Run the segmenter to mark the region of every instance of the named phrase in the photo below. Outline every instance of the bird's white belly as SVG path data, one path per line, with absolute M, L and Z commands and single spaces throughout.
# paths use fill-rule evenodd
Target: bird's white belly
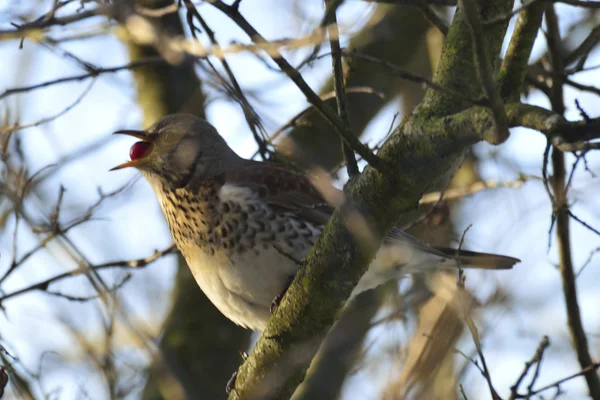
M 240 254 L 232 254 L 228 255 L 216 253 L 212 255 L 198 247 L 192 247 L 182 250 L 194 277 L 202 290 L 216 307 L 228 318 L 237 324 L 253 330 L 263 330 L 270 317 L 270 308 L 272 301 L 286 289 L 297 270 L 297 266 L 271 246 L 267 248 L 261 248 L 259 252 L 250 250 Z

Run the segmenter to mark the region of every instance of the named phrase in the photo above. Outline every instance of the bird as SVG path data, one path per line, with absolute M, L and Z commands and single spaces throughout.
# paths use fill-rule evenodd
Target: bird
M 114 132 L 140 139 L 130 147 L 130 161 L 117 166 L 112 171 L 134 166 L 146 178 L 155 192 L 177 248 L 184 257 L 198 285 L 214 305 L 229 319 L 240 326 L 257 331 L 263 331 L 271 315 L 273 302 L 283 294 L 298 271 L 300 261 L 312 248 L 334 209 L 312 182 L 308 175 L 286 164 L 266 161 L 247 160 L 237 155 L 209 122 L 190 114 L 171 114 L 162 118 L 146 130 L 122 130 Z M 521 260 L 512 257 L 432 246 L 413 237 L 396 226 L 390 231 L 351 297 L 408 272 L 439 268 L 456 268 L 509 269 Z

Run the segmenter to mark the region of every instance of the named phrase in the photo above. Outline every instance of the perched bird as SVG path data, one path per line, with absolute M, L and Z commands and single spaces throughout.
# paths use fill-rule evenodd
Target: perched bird
M 145 131 L 127 130 L 115 132 L 141 139 L 130 148 L 130 161 L 113 168 L 135 167 L 145 176 L 156 193 L 176 245 L 185 258 L 199 286 L 218 309 L 228 318 L 237 324 L 255 330 L 263 330 L 268 321 L 273 300 L 283 293 L 297 272 L 298 263 L 311 249 L 333 210 L 305 175 L 285 165 L 243 159 L 234 152 L 211 124 L 192 115 L 176 114 L 164 117 Z M 510 257 L 430 246 L 395 228 L 388 235 L 383 245 L 353 294 L 369 289 L 397 276 L 402 272 L 435 268 L 470 267 L 488 269 L 508 269 L 520 260 Z

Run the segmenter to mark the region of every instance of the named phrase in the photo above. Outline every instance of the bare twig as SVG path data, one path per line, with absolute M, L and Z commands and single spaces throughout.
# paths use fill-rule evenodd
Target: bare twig
M 98 271 L 110 268 L 139 269 L 147 266 L 164 256 L 173 253 L 176 247 L 172 245 L 162 250 L 158 250 L 148 257 L 138 259 L 109 262 L 90 266 L 91 269 Z M 74 270 L 60 274 L 28 286 L 0 296 L 0 305 L 4 301 L 28 292 L 38 290 L 46 291 L 50 285 L 58 281 L 84 274 L 88 271 L 88 268 L 81 267 Z M 49 293 L 56 295 L 55 291 L 54 293 Z M 63 297 L 67 295 L 61 294 Z
M 487 189 L 504 188 L 509 188 L 516 189 L 521 187 L 524 183 L 526 179 L 520 179 L 515 181 L 502 182 L 492 181 L 480 181 L 464 187 L 450 188 L 440 192 L 433 192 L 425 194 L 420 200 L 419 204 L 434 204 L 438 202 L 442 199 L 455 199 L 471 195 Z
M 592 232 L 600 236 L 600 231 L 578 217 L 569 209 L 568 212 L 569 216 L 577 222 L 579 223 Z
M 481 367 L 480 371 L 487 381 L 489 390 L 493 400 L 501 400 L 501 398 L 494 387 L 492 381 L 491 375 L 489 371 L 485 357 L 483 353 L 481 342 L 478 330 L 471 316 L 468 312 L 464 312 L 464 319 L 473 339 L 479 358 L 481 362 Z M 459 279 L 459 284 L 458 291 L 464 290 L 464 279 Z
M 286 123 L 278 128 L 276 131 L 271 134 L 267 140 L 271 145 L 275 145 L 276 139 L 287 130 L 294 127 L 302 124 L 301 120 L 309 111 L 313 109 L 312 105 L 301 111 L 293 117 Z M 367 94 L 374 95 L 382 99 L 385 97 L 383 93 L 375 91 L 374 89 L 367 87 L 351 87 L 346 89 L 346 94 Z M 328 101 L 335 98 L 335 92 L 333 91 L 320 96 L 323 101 Z M 253 159 L 259 154 L 258 150 L 250 157 Z
M 208 58 L 206 60 L 216 74 L 220 79 L 225 88 L 230 89 L 229 91 L 234 99 L 240 104 L 245 118 L 256 142 L 261 155 L 265 160 L 267 152 L 266 143 L 264 139 L 264 130 L 260 118 L 247 99 L 229 65 L 224 56 L 219 58 L 224 69 L 231 83 L 226 82 L 214 67 Z M 218 53 L 221 47 L 217 41 L 213 31 L 190 0 L 183 0 L 188 11 L 188 20 L 192 34 L 195 38 L 195 32 L 193 28 L 192 17 L 196 18 L 206 33 Z
M 579 276 L 584 270 L 591 262 L 595 254 L 598 254 L 596 253 L 600 252 L 600 247 L 598 247 L 593 250 L 590 253 L 588 257 L 581 267 L 577 272 L 575 276 L 576 276 L 577 279 Z
M 341 50 L 339 40 L 339 32 L 337 24 L 336 12 L 332 11 L 328 27 L 331 51 L 333 78 L 338 114 L 342 122 L 349 131 L 353 134 L 350 129 L 348 103 L 345 89 Z M 349 178 L 352 178 L 359 174 L 359 170 L 353 150 L 347 143 L 343 142 L 342 148 Z
M 159 57 L 151 57 L 139 60 L 122 66 L 105 68 L 98 68 L 91 72 L 83 74 L 60 78 L 33 85 L 8 89 L 0 94 L 0 99 L 4 98 L 11 95 L 35 90 L 58 84 L 84 80 L 96 77 L 102 74 L 111 73 L 138 68 L 151 64 L 165 62 Z
M 556 381 L 557 382 L 552 383 L 541 388 L 524 395 L 520 394 L 516 395 L 516 399 L 524 398 L 527 399 L 540 394 L 540 393 L 553 388 L 560 389 L 560 385 L 568 381 L 578 377 L 583 376 L 590 373 L 595 374 L 600 367 L 600 363 L 594 363 L 578 372 Z
M 375 168 L 382 172 L 387 169 L 388 163 L 378 157 L 365 145 L 345 127 L 343 123 L 337 115 L 328 106 L 324 104 L 320 98 L 309 86 L 298 71 L 290 65 L 288 61 L 284 58 L 278 50 L 274 50 L 270 55 L 273 60 L 281 69 L 292 80 L 305 96 L 308 102 L 313 105 L 334 128 L 344 141 L 366 161 Z M 218 9 L 228 16 L 251 38 L 253 42 L 260 44 L 267 42 L 245 18 L 240 14 L 238 9 L 228 5 L 219 0 L 215 0 L 209 3 Z
M 539 374 L 539 370 L 541 365 L 543 355 L 545 350 L 549 347 L 550 343 L 548 336 L 544 336 L 541 341 L 534 355 L 531 360 L 525 363 L 525 366 L 521 374 L 514 385 L 511 388 L 511 394 L 509 400 L 517 399 L 519 395 L 518 392 L 519 387 L 533 365 L 536 364 L 536 369 L 533 377 L 528 389 L 530 394 L 532 392 L 531 388 L 532 388 Z
M 490 19 L 483 22 L 484 25 L 488 26 L 506 22 L 510 20 L 514 16 L 526 10 L 535 4 L 544 1 L 542 0 L 532 0 L 525 2 L 523 2 L 522 6 L 518 7 L 510 12 L 502 15 L 498 15 Z
M 38 126 L 52 121 L 64 115 L 71 110 L 80 103 L 83 99 L 90 91 L 95 82 L 94 78 L 87 87 L 83 91 L 75 100 L 74 102 L 69 105 L 64 109 L 58 113 L 52 116 L 46 117 L 34 122 L 28 123 L 22 125 L 18 123 L 8 126 L 0 128 L 0 135 L 5 134 L 9 134 L 15 131 Z
M 20 38 L 33 35 L 46 29 L 55 26 L 62 26 L 81 21 L 95 16 L 112 15 L 112 11 L 111 7 L 101 6 L 96 7 L 96 8 L 71 15 L 63 17 L 55 17 L 53 14 L 48 16 L 43 16 L 32 22 L 20 25 L 15 25 L 17 29 L 7 30 L 0 30 L 0 40 Z

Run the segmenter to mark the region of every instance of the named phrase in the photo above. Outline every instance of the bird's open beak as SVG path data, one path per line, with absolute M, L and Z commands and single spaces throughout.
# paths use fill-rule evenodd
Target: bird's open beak
M 137 130 L 120 130 L 113 133 L 114 134 L 118 134 L 131 136 L 141 140 L 146 143 L 154 143 L 148 136 L 146 132 Z M 109 170 L 112 171 L 135 166 L 139 163 L 142 158 L 137 158 L 119 165 Z

